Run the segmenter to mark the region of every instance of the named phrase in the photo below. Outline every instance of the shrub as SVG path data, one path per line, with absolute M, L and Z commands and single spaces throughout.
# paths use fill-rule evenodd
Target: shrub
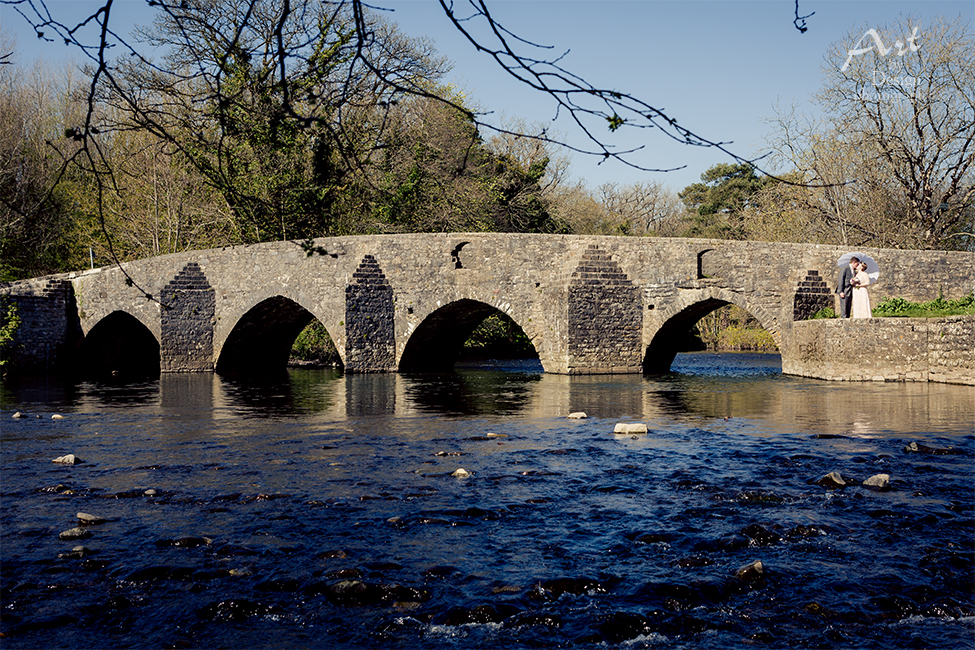
M 291 360 L 326 365 L 338 365 L 340 360 L 337 350 L 327 331 L 320 321 L 313 319 L 297 337 L 291 351 Z

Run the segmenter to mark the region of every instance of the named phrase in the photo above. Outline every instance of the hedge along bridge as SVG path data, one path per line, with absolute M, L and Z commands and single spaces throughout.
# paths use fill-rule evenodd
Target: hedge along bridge
M 833 246 L 715 240 L 558 235 L 448 234 L 356 236 L 315 240 L 323 254 L 309 255 L 295 242 L 278 242 L 172 254 L 126 263 L 124 269 L 153 299 L 128 283 L 120 268 L 112 267 L 4 284 L 0 290 L 15 300 L 22 320 L 13 361 L 20 370 L 52 370 L 79 365 L 88 371 L 238 372 L 284 368 L 296 336 L 314 318 L 322 323 L 333 340 L 347 372 L 424 371 L 450 367 L 468 336 L 483 319 L 498 311 L 509 315 L 532 341 L 545 372 L 567 374 L 635 373 L 668 370 L 686 332 L 704 315 L 726 304 L 734 304 L 755 316 L 779 345 L 785 373 L 828 376 L 821 367 L 829 341 L 806 332 L 794 343 L 796 324 L 824 306 L 835 306 L 836 259 L 847 250 Z M 875 304 L 885 294 L 917 301 L 965 296 L 975 287 L 975 255 L 968 253 L 863 249 L 879 262 L 883 276 L 870 295 Z M 966 320 L 959 343 L 948 342 L 960 376 L 972 376 L 971 322 Z M 835 336 L 863 335 L 865 324 L 842 322 L 839 327 L 862 327 Z

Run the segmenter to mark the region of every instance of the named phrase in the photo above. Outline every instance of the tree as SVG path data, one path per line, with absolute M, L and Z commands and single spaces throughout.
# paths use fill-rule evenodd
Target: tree
M 622 186 L 615 183 L 602 184 L 598 189 L 599 200 L 607 214 L 619 224 L 618 229 L 623 234 L 645 235 L 656 234 L 682 215 L 682 210 L 677 195 L 659 182 L 641 182 Z
M 78 82 L 70 66 L 54 72 L 36 63 L 31 69 L 23 69 L 12 60 L 0 66 L 0 279 L 9 280 L 64 271 L 77 261 L 78 247 L 72 245 L 73 220 L 77 207 L 72 199 L 70 187 L 76 178 L 65 169 L 64 162 L 77 149 L 77 143 L 64 138 L 65 125 L 74 123 L 83 114 L 84 104 L 72 100 Z
M 771 180 L 767 177 L 759 177 L 752 165 L 721 163 L 713 166 L 701 175 L 701 182 L 689 185 L 678 194 L 688 211 L 690 224 L 685 236 L 698 236 L 731 239 L 744 239 L 744 231 L 741 221 L 741 216 L 746 207 L 750 205 L 755 195 Z
M 192 164 L 223 197 L 235 223 L 238 238 L 243 242 L 308 238 L 347 233 L 350 219 L 335 209 L 337 198 L 351 177 L 372 163 L 386 143 L 389 112 L 405 95 L 401 88 L 417 89 L 440 76 L 446 68 L 425 42 L 406 39 L 391 25 L 373 17 L 356 21 L 343 6 L 320 4 L 293 6 L 286 0 L 268 2 L 199 0 L 177 6 L 164 5 L 153 27 L 140 32 L 147 44 L 166 50 L 165 66 L 159 67 L 139 58 L 107 69 L 101 98 L 125 118 L 110 127 L 117 132 L 133 126 L 148 131 Z M 371 45 L 366 53 L 359 50 L 365 41 Z
M 798 199 L 835 241 L 852 246 L 867 245 L 916 248 L 975 249 L 975 85 L 975 44 L 970 25 L 947 18 L 924 26 L 910 19 L 875 30 L 854 30 L 834 47 L 824 66 L 825 85 L 815 97 L 826 115 L 820 123 L 798 117 L 792 112 L 779 115 L 772 149 L 778 162 L 794 168 L 804 183 L 824 186 L 804 192 Z

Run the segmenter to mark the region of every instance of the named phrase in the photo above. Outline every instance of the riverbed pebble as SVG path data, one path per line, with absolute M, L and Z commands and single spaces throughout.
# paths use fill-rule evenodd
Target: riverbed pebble
M 82 460 L 73 454 L 69 454 L 53 459 L 52 462 L 54 463 L 70 465 L 78 464 L 83 462 Z
M 85 546 L 81 545 L 75 547 L 69 552 L 58 554 L 58 559 L 82 559 L 93 554 L 92 550 Z
M 105 523 L 107 519 L 103 517 L 82 512 L 77 512 L 76 517 L 78 518 L 79 522 L 85 525 L 96 525 Z
M 459 478 L 463 478 L 471 476 L 470 472 L 463 468 L 459 468 L 450 475 Z
M 19 412 L 15 412 L 12 416 L 13 419 L 18 419 L 27 417 L 25 415 L 18 411 Z
M 763 576 L 765 570 L 763 562 L 760 560 L 756 560 L 746 565 L 741 567 L 735 572 L 735 576 L 743 581 L 750 582 L 757 580 Z
M 64 416 L 63 416 L 59 414 L 53 414 L 51 417 L 51 419 L 55 420 L 59 420 L 64 419 Z
M 92 533 L 87 529 L 79 527 L 77 527 L 63 531 L 59 535 L 59 539 L 64 540 L 86 539 L 91 537 Z
M 863 486 L 867 488 L 879 491 L 885 491 L 890 489 L 890 474 L 877 474 L 868 478 L 863 482 Z
M 585 419 L 589 416 L 584 412 L 574 412 L 567 415 L 568 419 Z
M 847 483 L 838 471 L 833 471 L 818 480 L 816 484 L 829 489 L 836 489 L 844 487 L 848 484 Z
M 614 433 L 631 434 L 648 433 L 648 426 L 644 423 L 617 423 L 614 429 Z

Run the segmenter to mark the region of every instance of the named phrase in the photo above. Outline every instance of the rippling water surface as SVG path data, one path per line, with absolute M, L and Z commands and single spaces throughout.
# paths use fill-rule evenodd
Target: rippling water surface
M 975 390 L 964 386 L 819 382 L 782 376 L 776 355 L 679 355 L 671 375 L 572 377 L 543 375 L 537 366 L 508 363 L 440 375 L 344 375 L 328 370 L 298 370 L 259 380 L 198 374 L 125 385 L 7 380 L 1 393 L 2 631 L 5 648 L 461 648 L 623 647 L 630 648 L 967 648 L 975 635 L 973 544 L 975 540 Z M 79 511 L 108 521 L 83 527 L 89 538 L 63 541 L 58 534 L 77 526 Z M 646 422 L 649 434 L 613 434 L 616 422 Z M 877 474 L 889 474 L 889 489 L 879 492 L 860 483 Z M 70 452 L 85 461 L 71 467 L 50 462 Z M 841 488 L 822 479 L 833 471 L 846 482 Z M 586 411 L 588 419 L 566 419 L 574 411 Z

